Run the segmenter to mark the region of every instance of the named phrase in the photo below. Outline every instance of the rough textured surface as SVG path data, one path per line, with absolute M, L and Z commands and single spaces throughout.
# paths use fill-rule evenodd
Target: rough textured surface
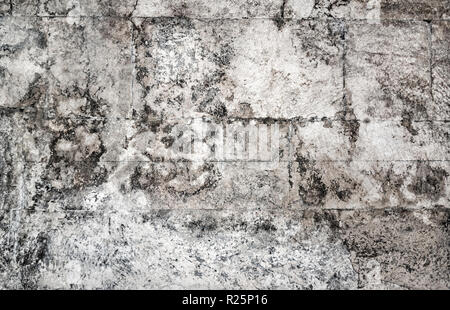
M 148 106 L 156 115 L 164 117 L 186 117 L 208 115 L 240 117 L 273 118 L 307 117 L 315 114 L 319 116 L 332 116 L 341 108 L 342 98 L 342 64 L 343 44 L 341 40 L 344 24 L 325 21 L 302 21 L 279 24 L 270 20 L 226 20 L 200 21 L 181 18 L 174 19 L 135 19 L 134 41 L 136 57 L 136 70 L 135 95 L 133 99 L 133 113 L 139 113 L 142 105 Z M 311 102 L 317 103 L 312 107 Z
M 344 289 L 449 289 L 450 105 L 450 5 L 448 0 L 169 0 L 95 0 L 0 0 L 0 289 Z

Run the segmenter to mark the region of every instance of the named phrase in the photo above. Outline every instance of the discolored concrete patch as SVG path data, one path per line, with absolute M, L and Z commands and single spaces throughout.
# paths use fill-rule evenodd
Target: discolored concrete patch
M 424 22 L 396 22 L 387 22 L 382 25 L 375 24 L 353 23 L 349 26 L 347 60 L 346 65 L 346 96 L 355 109 L 355 113 L 359 119 L 372 118 L 382 119 L 401 118 L 407 118 L 415 120 L 446 119 L 447 108 L 438 102 L 433 101 L 430 67 L 430 26 Z
M 394 121 L 375 121 L 365 120 L 350 119 L 326 120 L 310 122 L 306 121 L 292 123 L 292 128 L 290 140 L 290 160 L 295 160 L 297 156 L 305 156 L 315 160 L 338 161 L 399 161 L 424 160 L 447 161 L 449 157 L 448 147 L 449 127 L 447 121 L 427 121 L 423 122 L 415 121 L 405 122 L 404 120 Z
M 48 105 L 53 110 L 57 117 L 67 117 L 71 116 L 97 118 L 107 116 L 111 118 L 127 116 L 129 107 L 126 103 L 131 101 L 131 76 L 132 70 L 130 50 L 131 38 L 131 27 L 128 21 L 111 18 L 98 18 L 90 19 L 66 18 L 66 19 L 49 19 L 49 45 L 48 52 L 50 65 L 49 69 L 50 85 Z
M 342 233 L 341 237 L 351 254 L 352 260 L 359 275 L 358 286 L 362 288 L 378 289 L 389 283 L 398 288 L 416 289 L 420 288 L 433 289 L 448 289 L 448 223 L 449 217 L 448 210 L 437 211 L 423 211 L 411 212 L 401 211 L 347 212 L 339 213 L 339 223 Z
M 448 206 L 448 188 L 449 166 L 447 161 L 430 162 L 414 161 L 406 161 L 388 162 L 384 161 L 362 162 L 348 162 L 316 161 L 308 157 L 298 156 L 297 160 L 289 165 L 290 187 L 290 205 L 295 208 L 306 209 L 358 209 L 401 208 L 415 209 L 420 208 L 439 208 Z
M 48 84 L 46 72 L 47 49 L 47 37 L 45 21 L 40 18 L 21 18 L 5 17 L 0 19 L 0 40 L 1 44 L 0 73 L 0 106 L 3 108 L 23 108 L 32 105 L 39 106 L 43 106 L 45 103 Z
M 321 21 L 302 21 L 286 23 L 281 30 L 270 20 L 220 20 L 194 20 L 182 18 L 174 19 L 135 19 L 135 28 L 133 37 L 136 63 L 133 103 L 133 117 L 137 117 L 146 109 L 156 116 L 166 118 L 197 117 L 205 115 L 221 117 L 292 118 L 290 117 L 330 116 L 339 111 L 342 104 L 342 61 L 343 45 L 340 34 L 344 27 L 341 23 Z
M 80 15 L 80 0 L 11 0 L 12 12 L 14 16 L 65 16 Z
M 158 0 L 92 1 L 83 0 L 0 0 L 0 289 L 448 289 L 449 143 L 449 1 L 395 0 L 256 0 L 252 1 Z
M 18 280 L 17 287 L 36 288 L 69 288 L 73 289 L 118 288 L 187 289 L 200 288 L 282 288 L 299 289 L 340 288 L 357 288 L 357 276 L 352 266 L 349 254 L 341 241 L 335 237 L 329 223 L 309 215 L 281 212 L 253 211 L 187 211 L 175 210 L 122 214 L 74 212 L 64 213 L 25 213 L 21 215 L 22 225 L 15 235 L 15 241 L 23 244 L 16 256 L 12 267 Z
M 191 18 L 233 19 L 254 18 L 267 18 L 272 19 L 281 25 L 285 19 L 327 18 L 378 21 L 383 20 L 436 20 L 449 18 L 449 3 L 441 0 L 302 0 L 255 0 L 249 1 L 227 0 L 218 0 L 213 2 L 204 0 L 124 0 L 119 2 L 103 0 L 92 1 L 83 0 L 7 0 L 3 4 L 5 12 L 10 11 L 17 16 L 87 16 L 142 17 L 165 17 L 182 16 Z
M 11 13 L 11 5 L 9 0 L 4 0 L 0 1 L 0 16 L 4 16 L 12 14 Z
M 410 19 L 421 20 L 442 19 L 449 18 L 450 6 L 449 1 L 433 0 L 383 0 L 381 3 L 382 18 L 391 19 Z
M 76 212 L 56 213 L 21 213 L 21 228 L 14 232 L 13 241 L 22 244 L 11 265 L 11 281 L 16 287 L 35 288 L 69 288 L 73 289 L 114 288 L 233 288 L 239 287 L 252 288 L 337 289 L 374 288 L 391 289 L 423 287 L 428 288 L 446 288 L 446 277 L 448 232 L 446 226 L 449 212 L 439 211 L 358 212 L 354 211 L 313 212 L 219 211 L 179 211 L 144 212 L 128 214 Z

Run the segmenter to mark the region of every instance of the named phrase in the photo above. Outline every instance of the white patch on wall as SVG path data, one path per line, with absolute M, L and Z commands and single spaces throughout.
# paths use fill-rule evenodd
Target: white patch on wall
M 291 0 L 287 3 L 288 7 L 288 8 L 292 10 L 292 16 L 286 16 L 284 17 L 293 18 L 307 18 L 311 15 L 315 2 L 314 0 Z

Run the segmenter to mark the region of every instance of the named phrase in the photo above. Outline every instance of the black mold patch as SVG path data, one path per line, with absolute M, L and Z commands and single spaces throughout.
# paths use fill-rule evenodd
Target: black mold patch
M 224 69 L 216 69 L 213 73 L 209 75 L 200 83 L 191 87 L 191 100 L 197 104 L 196 112 L 200 112 L 207 113 L 218 118 L 226 117 L 228 113 L 226 105 L 220 98 L 220 89 L 216 85 L 221 83 L 226 79 L 226 75 Z M 220 66 L 224 65 L 221 62 Z
M 313 219 L 316 224 L 325 224 L 331 228 L 332 230 L 336 230 L 339 229 L 339 221 L 336 215 L 330 212 L 321 212 L 313 211 L 312 214 Z
M 20 100 L 18 104 L 19 107 L 35 106 L 39 102 L 45 100 L 46 93 L 48 92 L 48 84 L 47 80 L 42 77 L 41 75 L 36 73 L 33 79 L 29 85 L 25 94 Z
M 265 220 L 261 220 L 256 222 L 255 225 L 255 231 L 256 233 L 261 232 L 265 232 L 269 233 L 277 231 L 277 229 L 275 225 L 270 220 L 266 219 Z
M 21 268 L 20 271 L 20 280 L 22 285 L 24 289 L 37 289 L 37 281 L 36 276 L 39 271 L 40 266 L 43 264 L 48 251 L 47 249 L 48 239 L 47 235 L 41 231 L 35 238 L 30 238 L 24 235 L 17 241 L 20 248 L 16 258 L 16 261 Z
M 152 191 L 159 186 L 163 184 L 164 181 L 168 181 L 172 179 L 176 176 L 176 172 L 171 169 L 172 167 L 169 168 L 171 172 L 165 179 L 156 168 L 155 165 L 151 165 L 148 169 L 140 165 L 135 168 L 134 173 L 130 176 L 131 189 L 135 190 L 136 189 L 150 191 Z
M 382 196 L 381 203 L 384 204 L 388 204 L 392 198 L 396 198 L 400 201 L 404 201 L 405 199 L 401 189 L 405 181 L 405 175 L 395 173 L 394 168 L 392 163 L 388 169 L 382 169 L 379 171 L 375 171 L 374 178 L 381 183 L 381 192 Z
M 50 156 L 39 176 L 35 184 L 36 190 L 32 198 L 33 208 L 36 206 L 45 206 L 51 201 L 55 199 L 64 199 L 74 197 L 79 194 L 80 190 L 90 187 L 98 187 L 106 181 L 108 174 L 107 169 L 100 163 L 100 159 L 106 151 L 100 133 L 103 129 L 105 120 L 95 120 L 89 121 L 83 120 L 63 119 L 53 120 L 55 127 L 64 128 L 64 130 L 55 132 L 48 123 L 48 120 L 36 118 L 28 129 L 30 131 L 45 132 L 45 138 L 49 143 Z M 98 139 L 98 144 L 92 145 L 85 145 L 83 135 L 95 135 Z M 58 148 L 58 144 L 62 141 L 72 144 L 73 149 L 68 151 L 61 152 Z M 79 129 L 81 133 L 76 133 Z
M 208 173 L 205 179 L 201 184 L 193 184 L 187 189 L 181 191 L 172 187 L 168 187 L 168 191 L 174 194 L 181 196 L 181 198 L 185 198 L 197 195 L 201 192 L 207 190 L 211 190 L 217 187 L 218 182 L 221 177 L 213 164 L 204 164 L 199 171 L 195 172 L 191 174 L 188 169 L 183 171 L 182 180 L 183 178 L 186 182 L 195 181 L 197 177 L 196 174 L 200 172 L 202 173 L 204 172 Z
M 336 113 L 336 117 L 340 123 L 342 128 L 342 132 L 349 140 L 353 149 L 355 149 L 359 137 L 360 121 L 356 117 L 353 108 L 349 107 L 351 103 L 344 98 L 345 102 L 347 106 L 343 111 Z
M 321 172 L 315 168 L 313 163 L 308 159 L 304 157 L 299 156 L 296 161 L 298 165 L 297 171 L 300 179 L 298 187 L 298 193 L 300 198 L 306 205 L 311 206 L 317 206 L 322 205 L 327 195 L 328 190 L 325 184 L 322 180 Z
M 44 0 L 43 3 L 44 8 L 46 13 L 50 16 L 68 16 L 70 12 L 74 9 L 75 9 L 75 4 L 71 7 L 67 8 L 65 8 L 64 1 L 56 0 Z M 37 3 L 36 6 L 38 6 Z
M 409 190 L 417 195 L 426 197 L 433 200 L 437 200 L 441 197 L 445 197 L 446 184 L 446 180 L 449 175 L 448 172 L 441 168 L 434 168 L 429 165 L 425 163 L 419 163 L 418 165 L 416 174 L 414 178 L 413 183 L 408 186 Z
M 72 163 L 60 162 L 48 166 L 40 177 L 39 181 L 35 185 L 36 191 L 31 199 L 33 204 L 29 207 L 31 211 L 37 207 L 47 207 L 49 203 L 53 201 L 63 200 L 69 202 L 74 200 L 79 195 L 80 191 L 90 187 L 97 187 L 106 182 L 108 175 L 108 170 L 93 162 L 76 162 Z M 65 209 L 77 209 L 81 206 L 76 203 L 68 203 L 61 206 Z M 61 185 L 56 187 L 51 184 L 57 182 Z
M 381 1 L 381 19 L 410 19 L 425 20 L 438 19 L 442 18 L 446 11 L 448 12 L 449 6 L 447 1 L 437 0 L 423 0 L 415 1 L 393 0 L 386 1 Z
M 411 112 L 408 112 L 404 111 L 402 115 L 401 125 L 408 130 L 409 133 L 414 136 L 418 135 L 418 132 L 413 126 L 412 118 L 413 116 Z
M 297 21 L 299 29 L 295 33 L 299 39 L 300 47 L 307 57 L 311 59 L 312 62 L 322 62 L 328 65 L 339 65 L 335 62 L 341 58 L 344 50 L 344 41 L 346 29 L 345 24 L 341 22 L 328 22 L 326 23 L 316 20 Z
M 214 218 L 209 216 L 201 219 L 188 222 L 187 225 L 188 228 L 194 231 L 206 232 L 210 232 L 216 230 L 218 226 L 217 220 Z
M 334 194 L 340 201 L 347 202 L 351 199 L 352 195 L 356 192 L 358 188 L 358 184 L 356 182 L 349 178 L 342 176 L 338 179 L 332 180 L 330 187 L 330 189 Z
M 299 185 L 299 190 L 298 188 L 299 195 L 302 200 L 306 205 L 310 205 L 317 206 L 323 204 L 328 191 L 326 185 L 323 183 L 320 175 L 316 173 L 312 173 L 305 181 L 303 184 Z

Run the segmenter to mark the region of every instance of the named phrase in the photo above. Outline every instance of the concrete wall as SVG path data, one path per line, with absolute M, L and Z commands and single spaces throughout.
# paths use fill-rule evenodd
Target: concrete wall
M 133 0 L 117 1 L 95 0 L 0 0 L 0 289 L 145 289 L 449 289 L 449 225 L 450 2 L 446 0 Z

